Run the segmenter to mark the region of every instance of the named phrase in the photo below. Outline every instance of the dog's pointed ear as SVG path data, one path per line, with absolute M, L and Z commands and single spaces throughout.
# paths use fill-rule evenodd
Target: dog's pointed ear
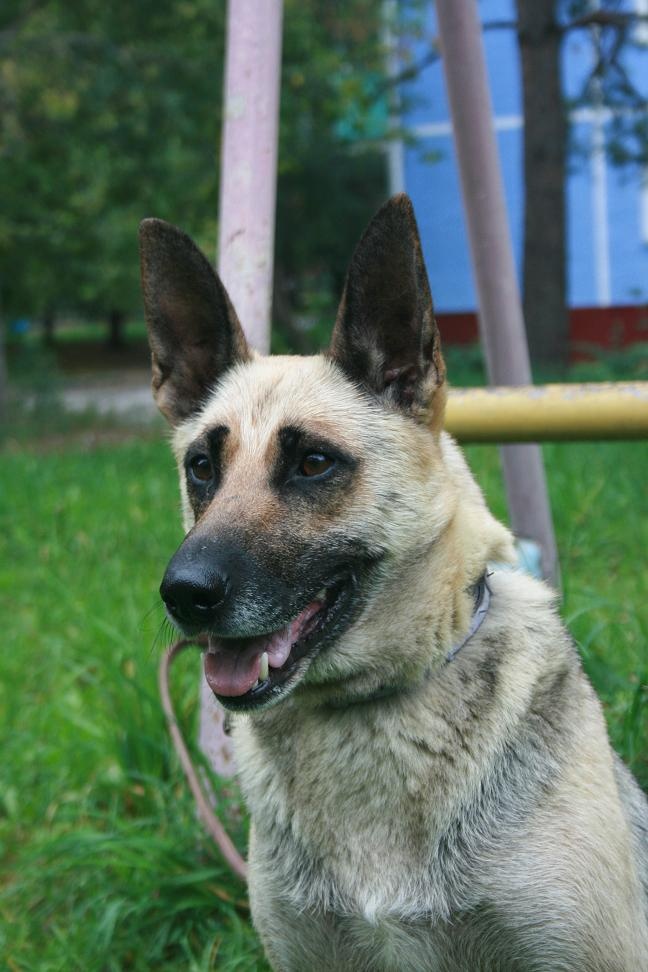
M 159 408 L 172 425 L 176 425 L 200 407 L 210 389 L 227 368 L 251 356 L 242 330 L 225 288 L 206 258 L 186 234 L 161 219 L 144 219 L 140 225 L 140 249 L 142 290 L 152 358 L 152 384 L 154 397 Z
M 418 231 L 410 198 L 403 194 L 393 197 L 380 209 L 367 228 L 352 257 L 329 351 L 332 357 L 355 382 L 416 417 L 440 426 L 443 412 L 445 381 L 445 368 Z

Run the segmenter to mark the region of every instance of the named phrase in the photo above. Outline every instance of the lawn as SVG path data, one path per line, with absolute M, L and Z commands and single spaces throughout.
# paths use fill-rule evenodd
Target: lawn
M 0 455 L 0 620 L 5 645 L 0 655 L 0 702 L 3 758 L 0 768 L 0 850 L 3 858 L 0 891 L 0 953 L 11 972 L 122 970 L 266 970 L 246 912 L 244 888 L 227 873 L 197 825 L 194 810 L 166 736 L 155 685 L 158 659 L 166 638 L 156 589 L 165 563 L 181 537 L 175 472 L 168 447 L 150 436 L 101 446 L 91 443 L 17 445 Z M 548 445 L 545 452 L 564 582 L 563 614 L 582 651 L 585 666 L 604 701 L 613 743 L 648 786 L 648 575 L 647 444 Z M 468 457 L 496 513 L 505 514 L 497 453 L 492 447 L 472 447 Z M 174 692 L 185 731 L 191 736 L 196 717 L 198 659 L 182 659 Z M 226 814 L 240 847 L 245 845 L 245 825 L 233 795 Z

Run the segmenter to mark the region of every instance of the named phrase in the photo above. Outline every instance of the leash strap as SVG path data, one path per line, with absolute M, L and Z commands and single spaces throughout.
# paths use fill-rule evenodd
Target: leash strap
M 174 643 L 164 654 L 159 666 L 158 680 L 162 706 L 173 745 L 183 770 L 185 777 L 195 799 L 199 815 L 206 829 L 219 848 L 225 860 L 233 872 L 245 882 L 247 874 L 247 867 L 245 862 L 213 810 L 204 788 L 199 779 L 177 722 L 169 688 L 169 674 L 171 665 L 181 652 L 192 645 L 206 648 L 206 643 L 200 640 L 184 639 Z

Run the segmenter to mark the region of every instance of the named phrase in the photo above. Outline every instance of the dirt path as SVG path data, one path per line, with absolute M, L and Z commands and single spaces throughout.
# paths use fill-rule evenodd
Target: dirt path
M 77 413 L 92 409 L 101 415 L 115 415 L 122 419 L 132 419 L 136 421 L 149 421 L 158 415 L 152 396 L 150 386 L 150 372 L 134 370 L 120 374 L 108 374 L 98 379 L 94 376 L 85 378 L 79 377 L 67 384 L 61 391 L 61 398 L 67 411 Z
M 148 384 L 142 387 L 92 387 L 68 389 L 63 391 L 61 397 L 66 409 L 71 412 L 81 412 L 91 409 L 102 415 L 117 415 L 122 418 L 132 417 L 138 420 L 146 418 L 153 418 L 157 413 Z

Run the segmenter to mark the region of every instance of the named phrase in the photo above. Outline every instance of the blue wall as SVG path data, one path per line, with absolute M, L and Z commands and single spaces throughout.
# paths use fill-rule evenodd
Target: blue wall
M 591 151 L 593 133 L 592 118 L 581 114 L 572 120 L 572 142 L 578 149 L 571 155 L 567 185 L 568 292 L 571 306 L 634 304 L 648 302 L 648 240 L 642 240 L 641 213 L 642 173 L 637 169 L 616 169 L 605 163 L 603 186 L 595 184 Z M 404 148 L 404 181 L 416 207 L 435 304 L 440 312 L 475 310 L 476 303 L 454 147 L 449 127 L 449 112 L 440 60 L 424 69 L 414 81 L 402 86 L 404 127 L 418 137 L 415 145 Z M 523 205 L 521 92 L 518 49 L 514 29 L 485 30 L 484 41 L 513 245 L 519 271 L 522 252 Z M 564 73 L 566 94 L 571 98 L 578 96 L 592 68 L 592 44 L 584 31 L 570 32 L 564 44 Z M 624 62 L 636 85 L 648 91 L 648 54 L 644 49 L 628 48 Z M 482 22 L 516 19 L 512 0 L 483 0 L 478 4 Z M 430 39 L 437 34 L 433 4 L 428 5 L 422 40 L 411 44 L 411 57 L 415 61 L 427 55 Z M 595 222 L 594 195 L 602 200 L 601 191 L 607 193 L 605 227 Z M 610 287 L 606 296 L 600 262 L 602 253 L 606 258 Z M 607 249 L 596 242 L 602 232 L 608 239 Z

